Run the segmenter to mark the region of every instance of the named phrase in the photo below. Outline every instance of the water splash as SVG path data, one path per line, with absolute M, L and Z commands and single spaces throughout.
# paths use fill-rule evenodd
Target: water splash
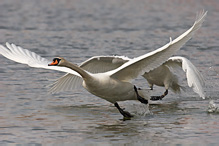
M 212 100 L 209 101 L 208 112 L 211 113 L 219 113 L 219 104 L 217 104 Z
M 145 105 L 147 104 L 140 104 L 134 107 L 136 108 L 135 114 L 138 116 L 143 116 L 144 117 L 148 115 L 152 115 L 153 114 L 149 109 L 149 104 Z

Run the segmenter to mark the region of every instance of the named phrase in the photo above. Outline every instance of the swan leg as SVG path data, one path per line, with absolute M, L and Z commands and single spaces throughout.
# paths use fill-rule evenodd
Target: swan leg
M 152 86 L 151 84 L 150 89 L 153 90 L 153 85 Z
M 159 96 L 151 96 L 151 99 L 150 100 L 156 101 L 157 100 L 161 100 L 168 94 L 168 90 L 167 88 L 163 95 Z
M 134 88 L 134 89 L 136 93 L 137 97 L 137 98 L 141 103 L 148 104 L 148 100 L 147 100 L 139 95 L 137 89 L 135 85 Z
M 124 111 L 125 110 L 121 108 L 117 102 L 113 104 L 116 106 L 114 107 L 118 107 L 117 108 L 122 115 L 123 115 L 125 119 L 129 119 L 134 116 L 129 113 L 130 112 Z

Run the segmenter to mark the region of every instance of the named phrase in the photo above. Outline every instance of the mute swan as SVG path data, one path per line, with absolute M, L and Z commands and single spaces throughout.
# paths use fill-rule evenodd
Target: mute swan
M 204 99 L 205 98 L 203 89 L 204 83 L 202 76 L 195 66 L 187 59 L 184 57 L 178 56 L 174 56 L 176 57 L 170 57 L 165 63 L 151 71 L 147 72 L 142 75 L 148 82 L 151 89 L 152 91 L 153 89 L 153 85 L 155 85 L 165 87 L 166 90 L 164 94 L 160 96 L 153 96 L 149 99 L 152 100 L 161 100 L 168 92 L 169 87 L 173 92 L 178 93 L 179 93 L 182 87 L 182 86 L 179 85 L 178 80 L 178 76 L 173 73 L 170 69 L 170 68 L 174 69 L 180 67 L 181 67 L 186 74 L 187 82 L 189 87 L 193 88 L 194 92 Z M 122 56 L 94 56 L 81 64 L 82 65 L 79 66 L 87 71 L 94 73 L 100 73 L 112 70 L 117 68 L 130 60 L 130 58 Z M 61 91 L 73 90 L 73 89 L 77 87 L 70 85 L 73 85 L 76 79 L 76 75 L 68 74 L 68 73 L 62 77 L 55 82 L 50 90 L 53 93 Z M 81 82 L 82 84 L 82 79 Z
M 178 93 L 179 93 L 182 87 L 183 86 L 180 86 L 178 82 L 178 77 L 169 69 L 171 68 L 175 69 L 177 67 L 181 67 L 186 74 L 187 82 L 189 87 L 193 88 L 193 91 L 198 94 L 199 94 L 200 97 L 205 98 L 204 92 L 202 87 L 204 86 L 204 81 L 202 76 L 195 66 L 187 59 L 185 57 L 175 56 L 176 57 L 171 57 L 163 64 L 157 68 L 144 74 L 143 77 L 147 80 L 149 84 L 151 89 L 153 90 L 153 85 L 162 86 L 164 86 L 166 90 L 163 95 L 159 96 L 153 96 L 152 95 L 151 100 L 162 100 L 162 98 L 168 94 L 168 90 L 169 88 L 172 89 L 173 92 Z
M 145 73 L 156 68 L 162 64 L 170 57 L 178 51 L 193 35 L 201 26 L 207 13 L 203 11 L 203 12 L 199 14 L 193 26 L 181 35 L 172 41 L 170 37 L 170 42 L 158 49 L 149 53 L 143 55 L 130 60 L 119 67 L 113 70 L 107 72 L 101 73 L 92 73 L 87 71 L 82 68 L 67 61 L 63 58 L 54 58 L 53 62 L 48 65 L 49 61 L 47 59 L 43 58 L 35 53 L 22 48 L 13 44 L 6 43 L 7 48 L 1 45 L 0 46 L 0 53 L 7 58 L 16 62 L 27 64 L 31 67 L 42 68 L 48 69 L 57 70 L 69 73 L 79 77 L 83 79 L 83 87 L 91 93 L 112 103 L 116 106 L 121 114 L 126 118 L 133 117 L 130 113 L 120 108 L 117 102 L 119 101 L 132 100 L 138 100 L 143 103 L 147 104 L 148 95 L 141 90 L 137 90 L 137 89 L 131 82 L 132 80 Z

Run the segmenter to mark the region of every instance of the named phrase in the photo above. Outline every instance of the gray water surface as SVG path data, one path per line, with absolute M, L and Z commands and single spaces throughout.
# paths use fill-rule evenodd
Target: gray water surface
M 132 120 L 123 121 L 121 115 L 113 105 L 99 98 L 92 95 L 83 89 L 79 91 L 61 93 L 52 95 L 48 93 L 47 85 L 52 84 L 55 79 L 65 74 L 59 72 L 41 69 L 31 68 L 25 65 L 19 64 L 0 56 L 0 144 L 19 144 L 70 145 L 74 144 L 81 145 L 163 145 L 197 145 L 219 145 L 219 117 L 218 112 L 209 112 L 209 101 L 213 100 L 218 105 L 219 73 L 219 4 L 217 0 L 198 0 L 194 1 L 186 0 L 182 1 L 168 0 L 163 1 L 143 0 L 130 1 L 124 0 L 112 0 L 108 1 L 100 0 L 53 0 L 49 1 L 39 0 L 0 0 L 0 43 L 4 45 L 6 41 L 19 45 L 51 60 L 57 56 L 61 56 L 74 63 L 79 63 L 95 55 L 124 55 L 130 57 L 136 57 L 156 49 L 164 45 L 169 41 L 169 37 L 175 38 L 189 28 L 193 23 L 197 12 L 204 9 L 209 12 L 203 26 L 193 39 L 188 42 L 176 55 L 184 56 L 193 62 L 204 76 L 206 85 L 205 89 L 206 99 L 202 99 L 190 89 L 185 93 L 178 95 L 171 92 L 164 100 L 152 103 L 149 107 L 148 113 L 143 115 L 148 109 L 138 102 L 133 101 L 121 103 L 121 106 L 136 115 Z M 139 87 L 148 88 L 147 82 L 142 78 L 138 78 L 134 83 Z M 152 95 L 159 95 L 164 92 L 164 88 L 155 87 Z M 186 80 L 182 77 L 183 85 L 186 85 Z

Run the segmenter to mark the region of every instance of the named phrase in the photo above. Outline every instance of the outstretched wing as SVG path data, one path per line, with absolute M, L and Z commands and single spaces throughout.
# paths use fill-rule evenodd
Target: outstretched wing
M 58 79 L 53 83 L 49 85 L 51 88 L 49 90 L 50 93 L 56 93 L 64 91 L 71 91 L 82 87 L 83 78 L 82 80 L 82 78 L 72 74 L 68 73 Z
M 91 72 L 92 73 L 101 73 L 116 69 L 117 68 L 119 67 L 130 60 L 128 57 L 122 56 L 96 56 L 92 57 L 81 64 L 80 67 L 87 71 Z
M 28 50 L 24 49 L 19 46 L 17 46 L 13 44 L 6 43 L 6 47 L 0 45 L 0 54 L 1 54 L 5 57 L 16 62 L 29 65 L 30 67 L 41 68 L 47 69 L 56 70 L 69 73 L 75 75 L 79 77 L 81 77 L 78 73 L 70 69 L 65 67 L 49 66 L 48 67 L 49 61 L 47 59 L 43 58 L 37 54 Z
M 203 12 L 198 15 L 196 20 L 192 27 L 184 33 L 172 41 L 170 37 L 170 42 L 162 47 L 156 50 L 144 55 L 138 57 L 133 59 L 114 70 L 108 73 L 111 74 L 112 79 L 113 78 L 118 79 L 124 81 L 129 81 L 134 79 L 141 75 L 145 74 L 144 73 L 154 69 L 161 65 L 170 57 L 178 51 L 193 35 L 201 26 L 207 13 L 208 12 Z
M 122 65 L 126 62 L 130 60 L 128 57 L 120 56 L 94 56 L 82 63 L 81 63 L 80 67 L 87 71 L 91 72 L 92 73 L 101 73 L 109 71 L 117 68 Z M 55 93 L 63 91 L 71 91 L 80 88 L 82 84 L 82 79 L 72 74 L 67 73 L 67 74 L 58 79 L 55 83 L 51 84 L 52 87 L 51 87 L 49 91 L 52 93 Z M 77 84 L 74 83 L 78 82 L 77 83 Z
M 204 84 L 204 80 L 202 76 L 196 67 L 187 59 L 183 57 L 177 56 L 173 57 L 170 57 L 167 62 L 166 62 L 163 64 L 173 68 L 178 65 L 178 66 L 182 67 L 183 70 L 186 74 L 188 86 L 192 88 L 194 92 L 196 92 L 201 97 L 204 99 L 205 97 L 203 89 Z

